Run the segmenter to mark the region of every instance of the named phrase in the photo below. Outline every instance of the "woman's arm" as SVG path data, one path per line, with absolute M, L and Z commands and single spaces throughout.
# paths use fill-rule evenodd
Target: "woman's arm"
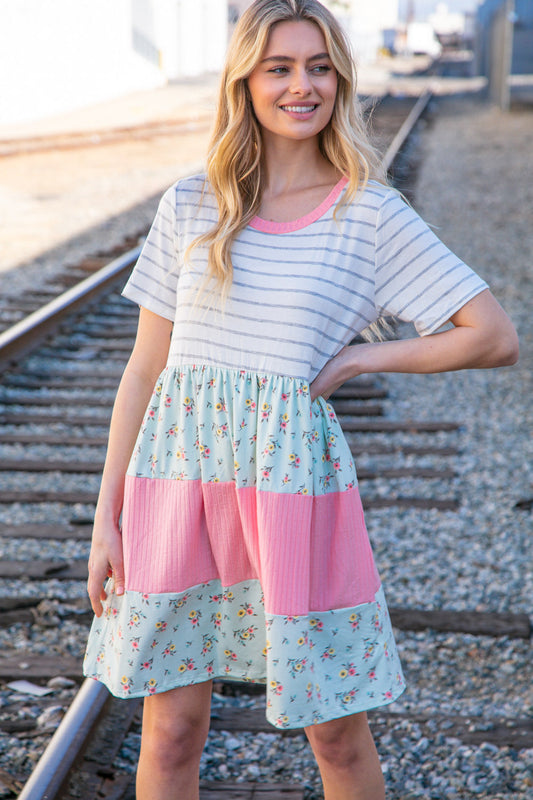
M 345 381 L 360 374 L 383 372 L 432 373 L 472 368 L 489 368 L 514 364 L 518 357 L 518 340 L 513 324 L 489 290 L 485 290 L 468 302 L 451 317 L 454 328 L 436 334 L 411 339 L 370 343 L 344 347 L 321 371 L 311 386 L 311 396 L 313 400 L 320 395 L 326 399 Z
M 172 322 L 145 309 L 141 308 L 135 344 L 118 389 L 111 420 L 108 448 L 95 515 L 89 566 L 88 592 L 95 615 L 100 616 L 102 612 L 102 602 L 106 596 L 103 587 L 106 577 L 113 573 L 115 584 L 115 592 L 120 595 L 124 590 L 124 575 L 122 545 L 119 522 L 123 501 L 124 481 L 127 468 L 144 414 L 158 376 L 166 364 L 170 343 Z

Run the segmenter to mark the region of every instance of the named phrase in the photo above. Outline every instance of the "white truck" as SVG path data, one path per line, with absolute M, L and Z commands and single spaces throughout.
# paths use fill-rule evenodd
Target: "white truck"
M 431 24 L 424 22 L 412 22 L 407 25 L 406 46 L 407 53 L 414 55 L 428 55 L 434 58 L 438 58 L 440 56 L 442 49 L 441 45 L 435 34 L 434 30 Z

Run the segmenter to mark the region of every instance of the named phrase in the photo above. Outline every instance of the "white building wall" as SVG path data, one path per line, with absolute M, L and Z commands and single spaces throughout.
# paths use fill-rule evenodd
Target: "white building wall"
M 361 0 L 351 0 L 350 33 L 358 63 L 366 63 L 374 61 L 385 44 L 384 31 L 397 28 L 399 20 L 399 0 Z
M 358 64 L 375 61 L 381 48 L 386 44 L 384 31 L 397 29 L 399 22 L 399 0 L 323 0 L 324 4 L 330 9 L 344 26 L 352 42 Z
M 174 60 L 175 72 L 168 77 L 193 76 L 208 71 L 215 71 L 221 68 L 226 50 L 228 34 L 228 13 L 226 0 L 179 0 L 177 8 L 177 23 L 175 28 L 177 35 L 175 42 L 176 51 Z
M 134 29 L 142 31 L 147 58 L 151 52 L 166 80 L 175 80 L 200 75 L 204 73 L 217 71 L 221 68 L 224 58 L 227 44 L 228 18 L 227 0 L 132 0 L 134 8 Z M 142 50 L 143 44 L 140 40 L 139 44 Z
M 207 71 L 218 71 L 223 65 L 225 58 L 229 33 L 227 0 L 206 0 L 205 5 L 205 35 L 204 39 L 205 43 L 205 63 Z
M 107 100 L 122 95 L 163 85 L 170 79 L 192 76 L 220 69 L 227 42 L 227 0 L 0 0 L 0 125 L 31 121 Z
M 130 0 L 0 0 L 0 123 L 29 121 L 111 98 L 132 91 L 160 85 L 163 79 L 158 69 L 133 51 L 132 42 Z

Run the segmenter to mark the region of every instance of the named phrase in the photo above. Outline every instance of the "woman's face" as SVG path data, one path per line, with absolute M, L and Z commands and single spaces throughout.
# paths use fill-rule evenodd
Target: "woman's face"
M 319 27 L 310 21 L 290 21 L 277 23 L 270 32 L 265 50 L 258 64 L 248 78 L 248 85 L 255 114 L 264 132 L 293 140 L 302 140 L 317 136 L 324 129 L 331 117 L 335 102 L 337 86 L 337 73 L 328 54 L 325 39 Z

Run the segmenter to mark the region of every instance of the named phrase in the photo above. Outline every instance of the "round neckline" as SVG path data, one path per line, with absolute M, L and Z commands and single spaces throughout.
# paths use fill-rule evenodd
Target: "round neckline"
M 349 180 L 344 175 L 333 188 L 322 202 L 316 208 L 299 218 L 291 221 L 281 222 L 266 220 L 258 216 L 254 216 L 249 222 L 249 226 L 257 230 L 267 233 L 286 233 L 298 230 L 305 227 L 314 222 L 324 215 L 332 206 Z

